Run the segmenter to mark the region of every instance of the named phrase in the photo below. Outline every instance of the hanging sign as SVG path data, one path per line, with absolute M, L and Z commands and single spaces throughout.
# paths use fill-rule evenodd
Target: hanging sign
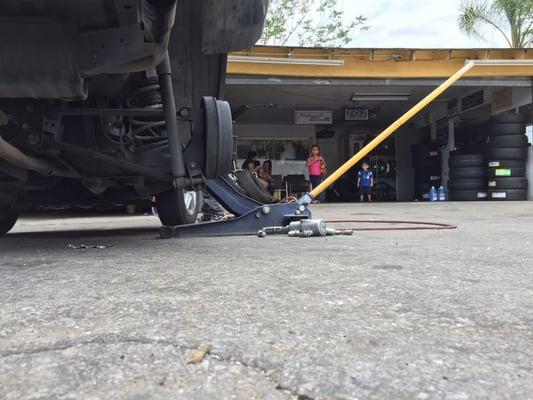
M 304 124 L 317 125 L 332 125 L 332 111 L 295 111 L 295 124 L 301 124 L 306 125 Z
M 369 110 L 368 108 L 364 108 L 348 107 L 349 108 L 345 108 L 345 120 L 348 121 L 368 121 L 369 119 Z

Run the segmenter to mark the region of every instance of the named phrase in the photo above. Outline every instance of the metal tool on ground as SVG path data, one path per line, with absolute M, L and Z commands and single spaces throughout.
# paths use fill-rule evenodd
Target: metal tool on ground
M 278 234 L 286 234 L 290 237 L 299 237 L 303 238 L 315 236 L 351 235 L 353 234 L 353 230 L 340 230 L 327 227 L 325 222 L 320 219 L 306 219 L 298 221 L 294 221 L 285 226 L 279 226 L 265 227 L 257 232 L 257 237 L 266 237 L 267 235 Z

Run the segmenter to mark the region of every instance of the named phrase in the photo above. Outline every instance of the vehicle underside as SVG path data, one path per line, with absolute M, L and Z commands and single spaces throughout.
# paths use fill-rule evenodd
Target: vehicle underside
M 197 200 L 188 198 L 200 191 L 206 181 L 230 171 L 233 149 L 231 112 L 227 103 L 222 101 L 227 52 L 252 46 L 261 34 L 268 2 L 264 0 L 38 0 L 31 1 L 0 0 L 0 34 L 2 38 L 0 70 L 0 234 L 6 233 L 15 222 L 19 211 L 37 207 L 86 206 L 125 203 L 157 196 L 161 220 L 167 225 L 194 222 Z

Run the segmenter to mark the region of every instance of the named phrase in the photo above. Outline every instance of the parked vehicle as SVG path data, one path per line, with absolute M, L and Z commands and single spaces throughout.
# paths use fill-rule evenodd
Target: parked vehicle
M 249 47 L 258 39 L 262 31 L 268 0 L 65 0 L 1 1 L 0 92 L 0 235 L 8 232 L 15 223 L 19 211 L 35 206 L 84 205 L 136 201 L 156 195 L 159 214 L 163 223 L 175 225 L 192 222 L 196 219 L 200 193 L 205 180 L 230 172 L 232 152 L 232 118 L 229 105 L 221 100 L 228 52 Z

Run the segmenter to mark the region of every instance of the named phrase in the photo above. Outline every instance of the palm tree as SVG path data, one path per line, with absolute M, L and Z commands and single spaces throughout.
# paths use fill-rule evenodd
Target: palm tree
M 503 36 L 510 47 L 517 48 L 530 46 L 533 38 L 533 0 L 463 0 L 460 5 L 460 14 L 458 19 L 458 23 L 461 30 L 469 35 L 478 37 L 483 39 L 484 28 L 488 26 L 496 30 Z

